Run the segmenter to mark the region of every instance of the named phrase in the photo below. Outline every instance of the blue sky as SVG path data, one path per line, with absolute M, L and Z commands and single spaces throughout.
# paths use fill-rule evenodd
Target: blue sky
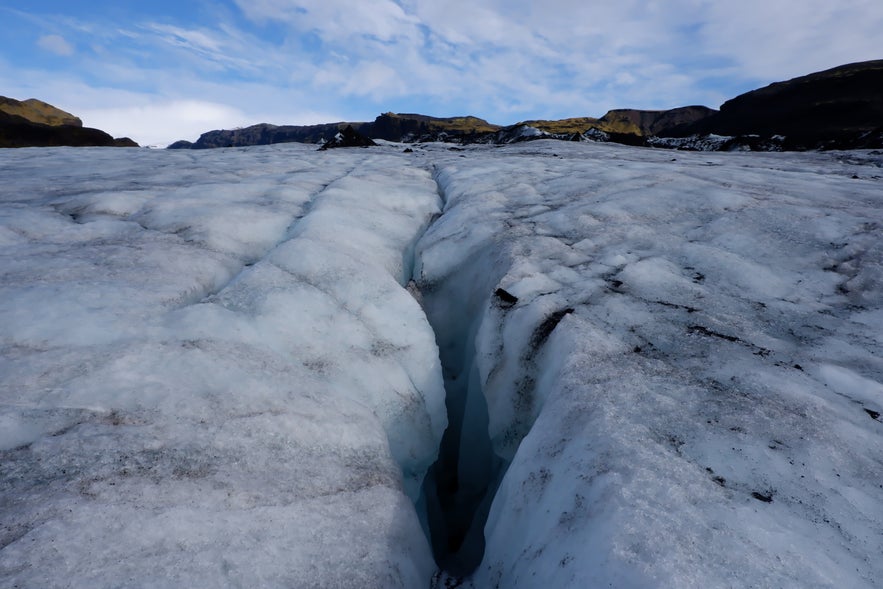
M 39 98 L 80 116 L 86 124 L 149 145 L 164 145 L 179 138 L 195 140 L 201 132 L 256 123 L 305 124 L 343 120 L 371 120 L 382 111 L 417 112 L 439 116 L 473 114 L 504 125 L 531 118 L 600 116 L 613 107 L 660 109 L 699 103 L 717 108 L 726 99 L 759 86 L 849 62 L 883 58 L 883 2 L 879 0 L 505 0 L 148 0 L 34 0 L 27 2 L 0 0 L 0 94 L 18 99 Z

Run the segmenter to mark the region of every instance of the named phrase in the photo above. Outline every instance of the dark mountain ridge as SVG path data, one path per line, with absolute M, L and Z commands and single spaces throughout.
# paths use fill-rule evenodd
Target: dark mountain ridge
M 352 125 L 357 129 L 364 123 L 353 123 L 340 122 L 314 125 L 300 126 L 285 125 L 281 126 L 264 123 L 247 127 L 230 130 L 214 130 L 202 134 L 197 141 L 189 145 L 185 142 L 178 142 L 169 147 L 178 148 L 205 149 L 225 147 L 236 147 L 290 142 L 319 143 L 329 140 L 348 125 Z
M 498 131 L 503 127 L 486 122 L 486 120 L 471 116 L 441 118 L 409 113 L 399 114 L 388 112 L 377 117 L 374 122 L 362 124 L 358 131 L 375 139 L 382 139 L 392 141 L 418 141 L 422 138 L 428 138 L 443 134 L 449 137 L 455 137 L 474 136 Z
M 304 126 L 256 125 L 242 129 L 208 131 L 194 143 L 178 141 L 169 148 L 193 148 L 230 147 L 295 141 L 324 144 L 348 126 L 366 137 L 398 142 L 443 141 L 458 143 L 506 143 L 546 137 L 571 140 L 590 140 L 686 149 L 750 149 L 769 150 L 792 149 L 883 148 L 883 59 L 845 65 L 778 83 L 743 94 L 724 103 L 719 111 L 703 106 L 690 106 L 664 110 L 613 109 L 600 118 L 585 117 L 557 120 L 533 120 L 503 127 L 472 116 L 441 118 L 417 114 L 384 113 L 371 122 L 344 122 Z
M 32 123 L 43 124 L 54 126 L 68 125 L 82 127 L 82 121 L 77 117 L 52 105 L 33 98 L 20 101 L 0 95 L 0 112 L 21 117 Z
M 703 120 L 717 113 L 714 109 L 703 106 L 694 105 L 667 110 L 657 111 L 630 109 L 616 109 L 609 111 L 599 120 L 598 130 L 606 132 L 627 133 L 642 136 L 651 136 L 658 135 L 675 126 L 694 123 Z
M 726 136 L 755 135 L 765 138 L 781 136 L 787 148 L 806 149 L 833 147 L 881 147 L 883 136 L 883 59 L 850 64 L 780 82 L 743 94 L 724 103 L 719 112 L 698 121 L 674 126 L 657 134 L 661 136 L 680 137 L 713 133 Z
M 75 146 L 110 146 L 137 147 L 137 143 L 128 138 L 115 138 L 101 130 L 83 126 L 80 119 L 69 113 L 42 101 L 35 99 L 20 101 L 0 95 L 0 148 Z
M 498 131 L 501 127 L 475 117 L 462 117 L 440 118 L 416 114 L 383 113 L 372 122 L 340 122 L 300 126 L 287 125 L 281 126 L 264 123 L 231 130 L 214 130 L 202 134 L 196 142 L 179 141 L 168 147 L 175 149 L 204 149 L 222 147 L 236 147 L 291 142 L 323 144 L 348 127 L 367 137 L 392 141 L 441 140 Z

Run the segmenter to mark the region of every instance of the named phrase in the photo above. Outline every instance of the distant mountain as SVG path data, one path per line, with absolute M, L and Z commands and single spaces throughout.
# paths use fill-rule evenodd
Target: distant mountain
M 128 138 L 115 139 L 108 134 L 98 129 L 83 127 L 82 122 L 78 117 L 42 101 L 35 99 L 20 101 L 11 98 L 0 96 L 0 148 L 25 147 L 74 146 L 110 146 L 137 147 L 137 143 Z
M 718 112 L 705 106 L 688 106 L 667 110 L 656 111 L 629 109 L 617 109 L 608 111 L 598 122 L 594 128 L 607 133 L 628 133 L 644 137 L 658 135 L 675 126 L 694 123 L 704 120 Z
M 179 149 L 185 148 L 196 149 L 205 149 L 225 147 L 235 147 L 292 142 L 313 143 L 319 143 L 329 140 L 343 129 L 350 125 L 358 129 L 363 123 L 350 123 L 341 122 L 306 126 L 278 126 L 264 123 L 242 128 L 230 130 L 214 130 L 202 134 L 196 142 L 192 143 L 180 141 L 173 144 L 168 148 Z
M 543 138 L 602 141 L 683 149 L 718 150 L 742 149 L 763 150 L 834 148 L 883 148 L 883 59 L 846 65 L 771 85 L 742 95 L 726 102 L 719 111 L 703 106 L 689 106 L 666 110 L 613 109 L 600 118 L 581 117 L 558 120 L 531 120 L 504 127 L 471 116 L 440 118 L 417 114 L 384 113 L 371 122 L 344 122 L 305 126 L 256 125 L 242 129 L 208 131 L 194 143 L 180 141 L 168 146 L 173 149 L 227 147 L 289 142 L 325 143 L 348 126 L 370 138 L 401 142 L 442 141 L 461 143 L 508 143 Z
M 0 96 L 0 112 L 21 117 L 33 123 L 55 126 L 68 125 L 82 127 L 82 120 L 69 113 L 42 101 L 33 98 L 22 101 Z
M 264 123 L 233 130 L 215 130 L 203 133 L 195 143 L 182 140 L 169 145 L 168 149 L 202 149 L 222 147 L 236 147 L 290 142 L 325 143 L 349 126 L 359 133 L 371 138 L 399 142 L 448 141 L 463 143 L 508 143 L 542 137 L 569 138 L 572 134 L 580 135 L 592 129 L 603 131 L 607 139 L 619 139 L 625 143 L 640 142 L 640 137 L 650 134 L 667 123 L 671 125 L 696 120 L 716 111 L 703 107 L 687 107 L 668 111 L 619 110 L 610 112 L 600 119 L 587 117 L 558 120 L 527 121 L 505 127 L 471 116 L 441 118 L 418 114 L 388 112 L 380 115 L 372 122 L 342 122 L 303 126 L 278 126 Z
M 596 128 L 599 124 L 599 119 L 591 117 L 577 117 L 557 120 L 531 120 L 523 121 L 513 126 L 517 127 L 524 126 L 535 128 L 546 133 L 555 135 L 580 134 L 584 133 L 592 128 Z
M 473 136 L 498 130 L 502 128 L 475 117 L 439 118 L 416 114 L 383 113 L 372 122 L 341 122 L 302 126 L 280 126 L 264 123 L 233 130 L 214 130 L 202 134 L 196 142 L 178 141 L 169 146 L 170 149 L 202 149 L 222 147 L 234 147 L 291 142 L 316 143 L 326 143 L 350 125 L 356 132 L 372 138 L 393 141 L 411 141 L 459 138 L 469 135 Z
M 330 140 L 324 143 L 320 149 L 325 150 L 333 148 L 356 147 L 368 147 L 377 145 L 372 139 L 358 132 L 349 124 L 346 128 L 339 132 Z
M 411 113 L 401 114 L 387 112 L 377 117 L 374 122 L 362 124 L 358 131 L 375 139 L 382 139 L 392 141 L 406 141 L 435 140 L 449 138 L 474 137 L 498 131 L 503 127 L 489 123 L 483 119 L 471 116 L 440 118 Z
M 644 145 L 648 137 L 657 135 L 675 126 L 698 122 L 718 112 L 705 106 L 689 106 L 666 110 L 617 109 L 608 111 L 602 118 L 583 117 L 558 120 L 532 120 L 519 123 L 515 127 L 525 126 L 537 129 L 550 136 L 563 139 L 580 140 L 585 139 L 610 141 L 634 145 Z
M 780 136 L 784 148 L 797 149 L 875 147 L 883 147 L 883 59 L 850 64 L 777 83 L 743 94 L 724 103 L 718 113 L 696 122 L 673 127 L 657 134 L 678 137 L 708 134 L 731 136 L 755 135 L 764 138 Z

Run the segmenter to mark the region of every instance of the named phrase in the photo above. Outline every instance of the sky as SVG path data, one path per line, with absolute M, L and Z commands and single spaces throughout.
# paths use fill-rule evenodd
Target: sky
M 501 125 L 526 120 L 602 115 L 611 108 L 663 109 L 695 104 L 717 107 L 728 98 L 764 85 L 851 62 L 883 58 L 883 0 L 377 0 L 81 0 L 0 0 L 0 94 L 16 99 L 39 98 L 80 117 L 85 124 L 148 145 L 164 146 L 178 139 L 194 140 L 204 131 L 259 123 L 300 124 L 341 121 L 370 121 L 383 112 L 413 112 L 438 116 L 475 115 Z

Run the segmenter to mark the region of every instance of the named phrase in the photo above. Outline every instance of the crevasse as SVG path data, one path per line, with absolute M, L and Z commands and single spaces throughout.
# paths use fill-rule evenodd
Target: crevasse
M 428 470 L 418 507 L 439 568 L 455 576 L 463 576 L 473 571 L 481 562 L 484 550 L 484 527 L 494 494 L 505 471 L 505 463 L 494 453 L 488 433 L 488 412 L 476 359 L 475 340 L 494 285 L 499 279 L 486 250 L 470 257 L 441 279 L 424 274 L 423 267 L 427 248 L 431 247 L 434 225 L 429 228 L 415 248 L 414 279 L 426 315 L 435 333 L 442 364 L 449 424 L 441 443 L 437 462 Z M 439 193 L 447 208 L 447 200 L 440 184 Z M 435 224 L 444 224 L 444 215 Z

